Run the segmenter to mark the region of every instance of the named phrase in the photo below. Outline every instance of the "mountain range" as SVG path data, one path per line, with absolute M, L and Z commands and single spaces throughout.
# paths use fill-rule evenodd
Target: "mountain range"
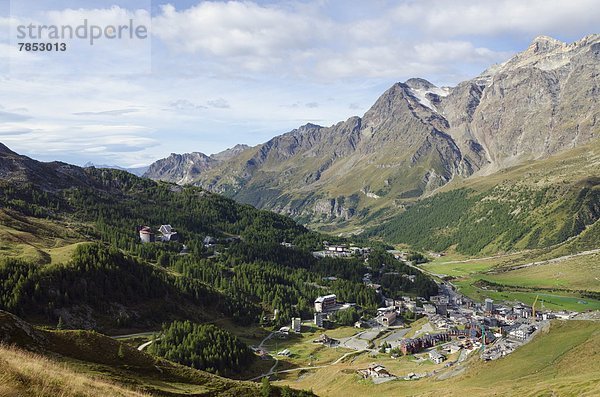
M 341 227 L 377 217 L 395 215 L 417 200 L 430 195 L 449 183 L 491 174 L 584 145 L 598 138 L 600 109 L 597 100 L 600 89 L 600 35 L 594 33 L 570 45 L 546 36 L 538 36 L 527 49 L 501 64 L 492 66 L 476 77 L 452 87 L 437 87 L 424 79 L 414 78 L 391 86 L 362 117 L 352 117 L 329 127 L 307 124 L 254 147 L 239 145 L 219 155 L 207 156 L 201 153 L 174 154 L 151 165 L 144 176 L 157 180 L 196 185 L 258 207 L 290 215 L 307 224 Z

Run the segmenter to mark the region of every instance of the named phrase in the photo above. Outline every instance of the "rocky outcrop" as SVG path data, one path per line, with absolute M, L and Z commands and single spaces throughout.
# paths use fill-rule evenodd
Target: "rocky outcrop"
M 199 177 L 205 171 L 219 163 L 219 161 L 199 152 L 179 154 L 172 153 L 169 157 L 157 161 L 150 165 L 148 169 L 143 176 L 152 179 L 173 182 L 180 184 L 190 184 Z

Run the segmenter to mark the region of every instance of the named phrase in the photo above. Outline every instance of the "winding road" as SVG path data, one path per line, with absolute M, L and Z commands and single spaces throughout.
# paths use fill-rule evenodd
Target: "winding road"
M 137 349 L 137 350 L 142 351 L 147 347 L 153 343 L 155 341 L 157 341 L 161 339 L 162 338 L 157 338 L 153 340 L 151 340 L 140 345 Z
M 260 379 L 264 377 L 268 377 L 275 374 L 284 373 L 288 373 L 305 370 L 308 370 L 324 368 L 338 364 L 342 361 L 347 357 L 351 355 L 356 355 L 370 350 L 362 350 L 356 351 L 346 353 L 333 362 L 332 363 L 316 366 L 303 367 L 288 369 L 287 370 L 273 371 L 277 363 L 271 368 L 268 372 L 248 380 L 252 381 Z

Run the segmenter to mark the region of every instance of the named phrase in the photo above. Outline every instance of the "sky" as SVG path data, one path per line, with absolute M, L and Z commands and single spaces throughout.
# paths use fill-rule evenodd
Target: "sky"
M 80 165 L 88 162 L 131 167 L 145 165 L 174 153 L 198 151 L 211 155 L 239 143 L 255 145 L 309 122 L 327 126 L 356 115 L 362 116 L 382 93 L 393 84 L 414 77 L 424 78 L 439 86 L 453 86 L 526 49 L 537 35 L 547 35 L 569 43 L 597 32 L 600 13 L 597 0 L 430 0 L 370 1 L 326 0 L 304 1 L 95 0 L 0 0 L 0 141 L 17 152 L 44 161 L 60 160 Z M 52 26 L 77 28 L 85 21 L 101 29 L 126 25 L 148 29 L 146 37 L 99 38 L 90 46 L 90 38 L 51 38 L 46 30 L 41 37 L 19 37 L 18 26 Z M 19 42 L 67 44 L 66 51 L 19 52 Z

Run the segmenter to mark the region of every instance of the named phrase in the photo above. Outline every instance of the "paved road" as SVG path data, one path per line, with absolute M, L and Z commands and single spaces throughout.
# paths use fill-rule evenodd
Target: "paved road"
M 304 367 L 294 368 L 286 370 L 274 371 L 275 365 L 274 365 L 269 372 L 253 378 L 248 380 L 252 381 L 256 380 L 261 379 L 266 376 L 270 376 L 275 374 L 297 372 L 297 371 L 317 369 L 324 368 L 334 365 L 338 364 L 347 357 L 351 355 L 354 355 L 362 353 L 369 350 L 365 350 L 361 351 L 349 352 L 343 355 L 335 361 L 331 363 L 317 366 Z
M 161 331 L 149 331 L 145 332 L 137 333 L 121 335 L 111 336 L 110 337 L 114 339 L 126 339 L 138 337 L 150 337 L 154 335 L 155 334 L 157 334 Z
M 150 345 L 155 341 L 160 340 L 160 338 L 156 338 L 155 340 L 151 340 L 142 344 L 137 348 L 139 351 L 143 351 L 144 349 Z
M 399 329 L 394 331 L 389 335 L 385 337 L 382 341 L 385 342 L 392 343 L 397 342 L 399 343 L 410 330 L 410 328 L 402 328 L 404 329 Z
M 272 354 L 272 357 L 275 361 L 272 367 L 266 372 L 254 378 L 253 378 L 249 380 L 254 380 L 261 379 L 266 376 L 269 376 L 273 374 L 275 369 L 278 364 L 279 361 L 275 354 Z M 258 346 L 258 349 L 264 349 L 263 346 L 266 341 L 272 338 L 275 333 L 276 332 L 271 332 L 262 340 Z
M 378 336 L 381 331 L 381 328 L 374 328 L 374 329 L 363 331 L 352 336 L 344 338 L 339 339 L 341 347 L 345 347 L 350 349 L 359 351 L 363 350 L 367 350 L 370 343 Z
M 260 343 L 258 346 L 259 349 L 263 348 L 264 343 L 271 338 L 272 338 L 275 333 L 276 332 L 272 332 L 264 338 Z

